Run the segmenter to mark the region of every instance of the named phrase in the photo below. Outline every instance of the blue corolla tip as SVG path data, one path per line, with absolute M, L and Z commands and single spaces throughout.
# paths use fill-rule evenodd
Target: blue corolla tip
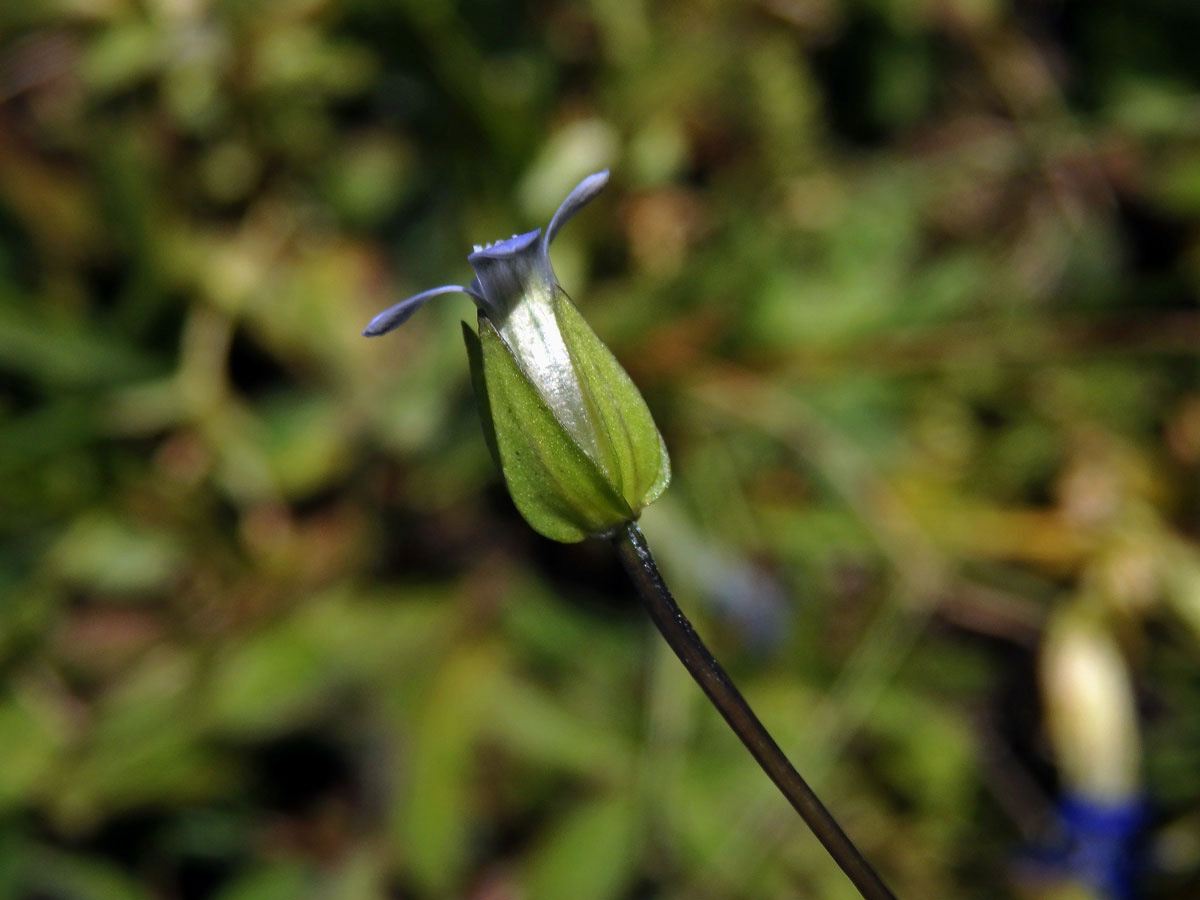
M 603 189 L 609 179 L 608 169 L 586 176 L 559 205 L 545 231 L 538 229 L 485 245 L 475 245 L 467 260 L 475 270 L 475 277 L 468 286 L 448 285 L 427 290 L 399 302 L 373 318 L 362 334 L 369 337 L 385 334 L 399 326 L 430 299 L 441 294 L 460 292 L 470 295 L 482 312 L 499 323 L 506 318 L 514 303 L 521 302 L 531 284 L 554 285 L 554 275 L 550 265 L 548 251 L 549 245 L 563 225 Z
M 523 234 L 511 236 L 511 238 L 482 245 L 473 245 L 474 252 L 468 256 L 468 261 L 482 258 L 487 259 L 499 259 L 520 253 L 526 250 L 537 240 L 541 233 L 541 228 Z
M 1058 800 L 1058 808 L 1061 830 L 1043 843 L 1027 849 L 1017 858 L 1024 875 L 1036 881 L 1053 881 L 1067 878 L 1088 886 L 1095 895 L 1114 900 L 1131 900 L 1135 895 L 1134 885 L 1146 862 L 1144 841 L 1149 812 L 1145 799 L 1135 796 L 1113 801 L 1103 801 L 1076 795 L 1065 795 Z

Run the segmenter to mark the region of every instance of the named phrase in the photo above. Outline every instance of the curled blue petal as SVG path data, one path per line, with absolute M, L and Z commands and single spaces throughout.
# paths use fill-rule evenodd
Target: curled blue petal
M 548 247 L 562 226 L 598 194 L 606 185 L 609 179 L 609 170 L 605 169 L 584 178 L 568 195 L 556 211 L 546 230 L 543 246 Z
M 394 329 L 405 322 L 415 311 L 435 296 L 448 293 L 465 293 L 474 297 L 474 291 L 459 285 L 446 285 L 424 291 L 403 300 L 375 316 L 364 330 L 363 335 L 369 337 L 382 335 Z

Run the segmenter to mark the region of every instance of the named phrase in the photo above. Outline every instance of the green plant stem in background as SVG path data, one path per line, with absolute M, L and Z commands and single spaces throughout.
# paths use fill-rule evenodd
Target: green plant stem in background
M 645 537 L 637 524 L 631 521 L 623 525 L 612 538 L 622 561 L 655 624 L 671 648 L 747 748 L 866 900 L 895 900 L 894 896 L 791 763 L 698 635 L 689 620 L 676 603 L 659 572 Z

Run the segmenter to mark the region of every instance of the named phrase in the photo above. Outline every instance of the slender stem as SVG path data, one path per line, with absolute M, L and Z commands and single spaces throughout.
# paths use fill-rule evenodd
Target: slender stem
M 643 533 L 635 522 L 627 522 L 613 537 L 614 544 L 653 621 L 676 655 L 743 743 L 866 900 L 896 900 L 893 895 L 790 762 L 697 634 L 691 623 L 678 606 L 660 575 Z

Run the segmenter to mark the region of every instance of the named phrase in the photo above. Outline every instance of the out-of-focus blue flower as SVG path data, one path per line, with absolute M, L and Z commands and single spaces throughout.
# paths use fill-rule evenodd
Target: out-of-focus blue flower
M 1136 798 L 1114 801 L 1103 801 L 1076 795 L 1065 795 L 1058 802 L 1058 834 L 1050 841 L 1026 851 L 1020 861 L 1019 871 L 1025 880 L 1036 882 L 1082 885 L 1097 897 L 1106 900 L 1134 900 L 1147 815 L 1144 802 Z
M 536 530 L 553 539 L 568 542 L 607 533 L 632 518 L 663 492 L 671 476 L 666 448 L 645 402 L 621 366 L 580 315 L 558 283 L 549 259 L 549 245 L 563 225 L 606 185 L 609 173 L 605 170 L 581 180 L 559 207 L 543 234 L 540 229 L 482 246 L 476 245 L 468 260 L 476 275 L 469 285 L 448 285 L 421 292 L 377 315 L 364 330 L 366 336 L 382 335 L 402 324 L 422 305 L 440 294 L 462 292 L 473 298 L 479 310 L 477 335 L 464 325 L 464 334 L 487 439 L 518 509 Z
M 1141 834 L 1146 820 L 1145 806 L 1136 799 L 1118 803 L 1104 804 L 1086 798 L 1067 796 L 1060 801 L 1059 810 L 1069 841 L 1063 862 L 1070 872 L 1111 900 L 1132 900 Z

